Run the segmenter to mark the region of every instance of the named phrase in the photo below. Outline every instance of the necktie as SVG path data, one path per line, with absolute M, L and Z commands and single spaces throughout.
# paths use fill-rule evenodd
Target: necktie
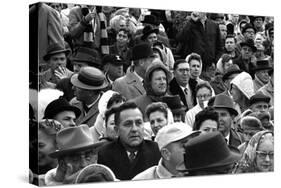
M 133 162 L 136 156 L 137 155 L 133 152 L 130 152 L 129 156 L 130 162 Z

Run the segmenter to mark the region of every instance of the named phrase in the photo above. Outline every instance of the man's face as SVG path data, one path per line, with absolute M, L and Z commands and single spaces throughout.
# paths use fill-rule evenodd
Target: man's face
M 190 68 L 188 63 L 186 62 L 187 63 L 182 63 L 178 64 L 178 65 L 175 71 L 174 72 L 174 76 L 177 82 L 180 86 L 186 87 L 186 86 L 188 83 L 190 76 Z
M 247 46 L 243 46 L 241 49 L 242 60 L 243 59 L 247 59 L 247 60 L 251 58 L 253 54 L 253 51 L 251 47 Z
M 256 72 L 256 76 L 264 83 L 265 83 L 265 84 L 269 82 L 270 77 L 268 73 L 268 70 L 261 70 Z
M 77 86 L 73 86 L 74 94 L 76 96 L 77 100 L 82 101 L 80 102 L 85 102 L 89 101 L 89 99 L 98 97 L 99 93 L 100 92 L 89 90 L 88 90 L 76 87 Z
M 259 101 L 261 102 L 257 102 L 251 105 L 251 110 L 254 112 L 268 112 L 269 110 L 269 104 L 263 101 Z
M 68 155 L 63 158 L 64 162 L 67 167 L 72 169 L 71 171 L 72 173 L 70 174 L 73 174 L 77 172 L 87 166 L 91 164 L 95 164 L 97 161 L 97 153 L 92 149 L 91 149 L 84 151 L 80 152 L 76 152 Z
M 231 88 L 230 92 L 233 99 L 233 101 L 238 102 L 243 96 L 243 94 L 242 93 L 236 85 L 232 84 L 231 87 Z
M 135 147 L 139 146 L 142 142 L 143 141 L 144 127 L 143 116 L 140 110 L 136 108 L 137 109 L 129 109 L 125 110 L 120 113 L 120 120 L 119 125 L 116 125 L 115 128 L 118 134 L 120 139 L 123 144 L 129 147 Z
M 194 59 L 190 61 L 190 76 L 195 79 L 199 78 L 199 75 L 200 77 L 202 71 L 202 67 L 201 63 L 197 60 L 194 60 Z
M 158 41 L 157 40 L 157 34 L 156 33 L 152 33 L 148 35 L 146 40 L 148 40 L 146 41 L 152 45 L 154 42 Z
M 203 88 L 200 88 L 197 92 L 196 96 L 198 103 L 199 104 L 201 108 L 205 108 L 204 103 L 208 102 L 212 95 L 211 96 L 211 92 L 208 88 L 204 87 L 201 87 Z
M 226 38 L 225 43 L 225 47 L 228 53 L 229 52 L 233 52 L 235 49 L 236 44 L 235 43 L 235 39 L 233 38 Z
M 254 40 L 255 38 L 255 30 L 253 28 L 249 28 L 245 30 L 244 35 L 245 40 L 250 39 Z
M 219 131 L 225 136 L 227 136 L 229 134 L 233 121 L 233 119 L 231 115 L 227 109 L 223 108 L 215 108 L 215 110 L 219 115 Z
M 225 39 L 227 34 L 227 28 L 225 24 L 219 24 L 219 27 L 222 40 L 223 39 Z
M 53 118 L 56 120 L 60 122 L 64 127 L 65 128 L 69 127 L 73 127 L 77 125 L 75 124 L 76 116 L 74 112 L 72 111 L 63 111 L 59 113 Z
M 66 66 L 66 57 L 65 53 L 57 53 L 59 54 L 55 54 L 50 57 L 49 62 L 50 67 L 53 72 L 60 67 L 61 67 L 65 68 Z
M 259 18 L 256 18 L 254 22 L 254 26 L 257 28 L 259 28 L 263 27 L 263 22 L 264 22 L 262 18 L 261 17 L 257 17 Z
M 157 111 L 150 113 L 149 117 L 148 117 L 150 122 L 151 128 L 155 136 L 157 133 L 160 129 L 168 124 L 168 122 L 167 118 L 166 118 L 164 113 L 160 111 Z
M 153 91 L 156 95 L 164 95 L 166 93 L 167 89 L 167 82 L 166 73 L 162 70 L 156 70 L 152 72 L 151 83 L 151 87 Z
M 56 160 L 50 157 L 49 158 L 49 154 L 55 151 L 56 150 L 55 143 L 55 136 L 51 137 L 53 136 L 48 135 L 40 130 L 38 132 L 38 165 L 41 166 L 50 165 L 54 163 L 55 163 Z
M 111 78 L 113 82 L 114 81 L 118 78 L 124 75 L 123 69 L 123 65 L 114 65 L 110 63 L 109 62 L 108 67 L 107 73 L 109 74 L 110 80 Z
M 129 40 L 128 35 L 123 31 L 121 31 L 117 34 L 116 39 L 118 44 L 122 46 L 128 44 Z

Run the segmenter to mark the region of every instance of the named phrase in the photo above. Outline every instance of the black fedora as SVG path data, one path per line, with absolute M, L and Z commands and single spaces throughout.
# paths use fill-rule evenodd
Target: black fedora
M 73 111 L 75 114 L 77 119 L 79 117 L 81 113 L 80 109 L 76 107 L 69 104 L 69 103 L 65 98 L 61 97 L 57 99 L 48 104 L 44 112 L 44 118 L 42 119 L 52 119 L 59 113 L 65 111 Z
M 132 59 L 133 61 L 141 59 L 143 59 L 151 57 L 155 57 L 155 56 L 152 49 L 151 45 L 147 43 L 141 43 L 139 44 L 134 46 L 132 50 Z
M 257 60 L 256 63 L 256 65 L 254 69 L 253 69 L 255 72 L 261 70 L 272 70 L 273 69 L 269 62 L 269 60 Z
M 152 15 L 146 15 L 144 18 L 144 20 L 140 22 L 147 24 L 150 24 L 155 26 L 159 26 L 160 24 L 160 22 L 158 21 L 156 16 Z
M 84 47 L 80 47 L 78 48 L 77 48 L 70 59 L 73 64 L 81 62 L 81 63 L 85 63 L 89 66 L 100 68 L 101 66 L 101 59 L 99 53 L 95 50 L 90 48 Z
M 145 26 L 142 32 L 143 33 L 141 37 L 141 40 L 145 40 L 151 33 L 155 33 L 158 34 L 159 33 L 159 29 L 158 28 L 154 28 L 150 25 L 146 25 L 148 26 Z
M 109 55 L 105 55 L 102 60 L 102 62 L 103 66 L 107 64 L 110 64 L 118 66 L 120 65 L 124 65 L 125 63 L 124 59 L 120 56 L 119 55 L 111 54 L 107 54 Z
M 232 99 L 228 96 L 224 94 L 218 94 L 215 98 L 215 100 L 213 106 L 215 108 L 223 108 L 228 109 L 230 113 L 236 116 L 238 115 L 238 113 L 236 109 L 234 107 L 234 103 Z
M 185 106 L 184 105 L 180 99 L 179 95 L 172 95 L 170 96 L 166 96 L 162 97 L 162 102 L 166 103 L 167 105 L 171 110 L 173 114 L 176 114 L 182 112 L 186 112 L 184 111 L 188 108 Z
M 257 50 L 257 48 L 256 48 L 253 40 L 251 39 L 247 39 L 247 40 L 240 43 L 241 49 L 243 46 L 247 46 L 251 48 L 253 52 L 256 52 Z
M 233 64 L 227 69 L 226 70 L 226 71 L 222 78 L 223 82 L 224 81 L 227 79 L 229 79 L 227 78 L 233 74 L 238 74 L 242 72 L 239 67 L 238 65 L 234 64 Z
M 50 57 L 51 56 L 55 54 L 61 53 L 65 53 L 67 56 L 70 52 L 70 50 L 69 49 L 65 49 L 64 46 L 58 43 L 53 43 L 55 44 L 52 44 L 48 46 L 46 55 L 43 56 L 43 59 L 46 61 L 48 61 Z
M 237 153 L 230 150 L 225 141 L 225 139 L 220 132 L 214 132 L 210 133 L 202 134 L 189 140 L 185 146 L 184 163 L 185 168 L 178 168 L 179 171 L 189 171 L 189 172 L 201 170 L 205 170 L 217 168 L 233 164 L 238 161 L 241 157 L 241 155 Z
M 76 87 L 88 90 L 100 90 L 104 89 L 109 86 L 107 85 L 109 84 L 103 72 L 100 70 L 94 67 L 86 66 L 87 67 L 82 67 L 79 72 L 80 73 L 74 74 L 71 78 L 71 83 Z

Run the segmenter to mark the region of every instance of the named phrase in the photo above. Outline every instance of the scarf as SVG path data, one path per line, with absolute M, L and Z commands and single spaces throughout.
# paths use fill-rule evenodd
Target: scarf
M 104 13 L 102 11 L 102 7 L 97 7 L 97 13 L 99 18 L 100 24 L 100 35 L 101 33 L 100 42 L 100 48 L 102 56 L 107 55 L 105 54 L 109 54 L 108 36 L 108 34 L 106 28 L 106 17 Z

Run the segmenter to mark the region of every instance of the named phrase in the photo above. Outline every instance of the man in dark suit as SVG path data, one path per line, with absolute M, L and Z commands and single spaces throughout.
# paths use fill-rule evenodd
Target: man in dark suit
M 115 129 L 118 135 L 118 139 L 104 146 L 99 150 L 98 157 L 98 163 L 108 166 L 114 173 L 118 179 L 123 180 L 129 180 L 139 173 L 147 169 L 152 166 L 157 165 L 159 160 L 161 156 L 157 143 L 147 140 L 143 140 L 144 129 L 143 114 L 134 102 L 126 102 L 120 106 L 115 115 Z
M 188 62 L 184 59 L 180 59 L 176 61 L 174 65 L 174 77 L 169 84 L 169 93 L 171 93 L 173 95 L 179 95 L 181 100 L 183 103 L 187 108 L 187 110 L 192 108 L 193 106 L 193 95 L 191 89 L 189 85 L 190 75 L 190 67 Z
M 75 106 L 79 108 L 81 111 L 81 115 L 77 118 L 76 123 L 78 125 L 82 124 L 86 124 L 90 127 L 94 125 L 97 116 L 99 112 L 98 107 L 98 103 L 102 94 L 102 90 L 108 87 L 108 83 L 103 72 L 96 68 L 87 66 L 82 68 L 81 68 L 78 74 L 73 75 L 71 78 L 71 82 L 73 85 L 75 98 L 72 99 L 70 103 Z M 94 137 L 95 141 L 99 139 Z
M 226 141 L 229 146 L 237 149 L 238 146 L 244 142 L 244 140 L 243 136 L 232 128 L 233 127 L 234 119 L 238 114 L 238 113 L 234 107 L 234 103 L 232 99 L 228 96 L 223 94 L 220 94 L 216 96 L 213 107 L 215 108 L 215 110 L 219 115 L 219 130 L 225 138 Z
M 132 53 L 132 57 L 134 65 L 128 68 L 126 75 L 122 77 L 115 80 L 112 85 L 112 89 L 123 95 L 127 100 L 133 99 L 146 93 L 143 84 L 143 80 L 145 76 L 145 71 L 148 66 L 154 59 L 154 57 L 152 49 L 150 45 L 146 43 L 142 43 L 142 44 L 137 45 L 133 48 Z

